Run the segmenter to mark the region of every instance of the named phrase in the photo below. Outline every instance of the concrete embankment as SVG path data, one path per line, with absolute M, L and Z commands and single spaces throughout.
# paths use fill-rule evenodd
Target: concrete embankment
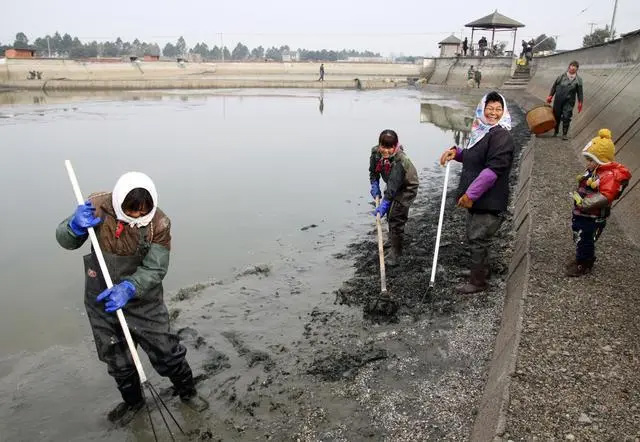
M 130 62 L 104 63 L 54 59 L 37 59 L 29 60 L 7 59 L 0 66 L 0 86 L 4 86 L 25 89 L 67 90 L 167 89 L 246 88 L 348 88 L 370 89 L 375 88 L 389 88 L 407 84 L 408 79 L 420 78 L 422 66 L 413 64 L 341 63 L 325 63 L 325 82 L 318 81 L 319 63 L 243 63 L 239 62 L 219 63 Z M 41 79 L 29 80 L 30 71 L 41 72 Z
M 420 64 L 382 63 L 325 63 L 325 81 L 318 82 L 319 63 L 292 62 L 288 63 L 233 62 L 221 63 L 131 62 L 120 62 L 112 63 L 57 59 L 2 59 L 0 66 L 0 86 L 24 89 L 67 90 L 167 89 L 244 88 L 353 88 L 368 89 L 389 88 L 410 83 L 420 78 L 431 84 L 457 87 L 466 86 L 468 68 L 472 65 L 482 71 L 482 87 L 499 87 L 511 74 L 514 64 L 513 59 L 502 57 L 468 57 L 464 58 L 427 58 Z M 32 70 L 41 73 L 41 79 L 28 79 Z
M 640 261 L 638 209 L 640 194 L 637 186 L 640 162 L 640 33 L 633 33 L 607 44 L 535 60 L 534 75 L 526 92 L 506 92 L 507 97 L 516 101 L 526 110 L 542 104 L 555 78 L 564 71 L 572 60 L 579 60 L 585 91 L 585 108 L 573 121 L 570 142 L 547 136 L 532 139 L 521 160 L 518 189 L 514 197 L 515 240 L 507 284 L 501 328 L 497 338 L 482 400 L 471 436 L 471 440 L 554 440 L 637 440 L 638 410 L 634 405 L 640 395 L 637 376 L 639 354 L 636 292 L 639 276 L 633 270 Z M 630 168 L 634 177 L 621 199 L 616 202 L 607 227 L 597 246 L 598 261 L 592 275 L 576 280 L 564 277 L 564 266 L 575 250 L 571 238 L 571 203 L 566 194 L 575 187 L 574 175 L 584 168 L 579 152 L 602 126 L 613 130 L 617 160 Z
M 527 90 L 532 95 L 542 99 L 547 96 L 555 78 L 564 71 L 572 60 L 577 60 L 580 64 L 579 73 L 584 81 L 584 110 L 579 114 L 575 111 L 570 133 L 571 137 L 569 144 L 572 150 L 577 153 L 595 136 L 600 128 L 606 127 L 612 131 L 616 148 L 616 161 L 623 163 L 632 171 L 633 178 L 621 199 L 615 202 L 613 212 L 620 218 L 623 229 L 632 240 L 640 241 L 640 220 L 637 216 L 640 205 L 640 189 L 637 185 L 640 176 L 640 31 L 603 45 L 569 52 L 536 60 L 532 79 Z
M 428 80 L 428 84 L 440 85 L 452 87 L 458 87 L 465 86 L 467 82 L 467 73 L 471 65 L 482 73 L 481 87 L 500 87 L 512 74 L 515 68 L 515 60 L 509 57 L 450 57 L 448 58 L 430 58 L 424 60 L 423 68 L 424 74 Z

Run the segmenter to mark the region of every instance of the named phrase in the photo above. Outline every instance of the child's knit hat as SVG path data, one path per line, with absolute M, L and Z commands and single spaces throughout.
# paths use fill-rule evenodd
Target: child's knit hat
M 615 147 L 612 139 L 612 135 L 609 129 L 604 128 L 599 130 L 598 136 L 592 139 L 585 147 L 582 152 L 582 155 L 591 159 L 601 165 L 607 164 L 614 161 L 615 151 Z

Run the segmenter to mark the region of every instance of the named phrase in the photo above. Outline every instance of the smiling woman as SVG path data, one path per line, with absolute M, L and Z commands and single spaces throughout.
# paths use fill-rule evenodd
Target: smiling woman
M 482 291 L 487 288 L 487 278 L 490 274 L 489 261 L 489 251 L 491 244 L 491 239 L 501 225 L 503 218 L 502 213 L 506 210 L 509 198 L 509 188 L 508 177 L 512 166 L 514 143 L 510 134 L 511 120 L 504 97 L 496 92 L 491 92 L 484 97 L 478 105 L 469 143 L 465 148 L 454 147 L 444 152 L 440 161 L 442 166 L 452 159 L 464 163 L 458 190 L 458 207 L 467 208 L 469 213 L 467 220 L 467 237 L 471 251 L 470 282 L 458 288 L 459 293 L 468 294 Z

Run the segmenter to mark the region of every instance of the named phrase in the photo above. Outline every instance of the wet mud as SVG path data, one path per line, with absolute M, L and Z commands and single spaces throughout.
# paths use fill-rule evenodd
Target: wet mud
M 328 301 L 315 306 L 311 301 L 306 314 L 287 318 L 285 301 L 328 285 L 304 283 L 304 265 L 290 275 L 278 278 L 279 270 L 263 264 L 238 272 L 233 280 L 212 282 L 210 287 L 198 287 L 173 298 L 174 325 L 188 350 L 201 392 L 213 404 L 210 410 L 188 422 L 190 440 L 459 440 L 468 438 L 485 381 L 487 366 L 502 312 L 503 294 L 512 246 L 512 216 L 510 210 L 494 240 L 489 291 L 471 296 L 456 295 L 455 287 L 467 281 L 469 257 L 465 237 L 466 212 L 455 207 L 458 167 L 451 173 L 435 285 L 431 290 L 429 284 L 444 173 L 438 165 L 421 171 L 421 187 L 406 227 L 405 253 L 398 266 L 387 268 L 387 287 L 399 307 L 394 316 L 367 314 L 366 307 L 381 294 L 376 232 L 373 216 L 370 227 L 344 250 L 333 251 L 329 259 L 353 268 L 353 273 L 332 292 L 320 292 Z M 249 333 L 224 324 L 225 308 L 220 309 L 214 293 L 221 291 L 249 299 L 243 306 L 247 319 L 267 304 L 283 301 L 277 322 L 288 332 L 279 333 L 278 326 Z M 510 183 L 516 186 L 520 148 L 526 144 L 528 136 L 521 111 L 512 106 L 517 152 Z M 363 214 L 371 211 L 363 201 Z M 269 299 L 258 299 L 266 292 Z
M 366 314 L 365 307 L 381 293 L 375 220 L 368 198 L 344 202 L 359 212 L 364 222 L 351 224 L 346 231 L 330 230 L 321 219 L 302 222 L 298 229 L 313 242 L 308 252 L 295 248 L 286 236 L 277 239 L 279 258 L 238 270 L 226 279 L 213 279 L 166 294 L 172 326 L 188 350 L 187 357 L 193 369 L 200 394 L 210 402 L 210 409 L 200 414 L 190 411 L 175 397 L 168 381 L 154 373 L 146 359 L 143 364 L 187 434 L 179 440 L 378 441 L 467 440 L 482 391 L 502 310 L 504 285 L 512 246 L 511 216 L 508 212 L 494 242 L 490 289 L 480 295 L 457 296 L 455 286 L 465 282 L 469 258 L 465 237 L 465 211 L 454 207 L 459 167 L 452 167 L 435 286 L 428 290 L 444 174 L 443 169 L 436 165 L 420 171 L 421 184 L 406 227 L 405 253 L 397 267 L 387 268 L 387 288 L 399 307 L 394 316 Z M 81 350 L 55 350 L 46 371 L 63 379 L 80 405 L 77 415 L 49 426 L 57 412 L 53 406 L 45 422 L 52 440 L 153 441 L 146 414 L 140 413 L 126 429 L 110 429 L 100 416 L 119 400 L 117 390 L 94 354 L 93 344 L 87 341 Z M 9 360 L 17 367 L 5 385 L 21 385 L 19 389 L 0 388 L 10 398 L 8 416 L 18 406 L 23 423 L 42 414 L 28 405 L 38 398 L 36 387 L 41 372 L 24 367 L 38 366 L 38 359 Z M 517 149 L 525 145 L 528 137 L 522 112 L 511 105 Z M 512 173 L 512 185 L 517 181 L 517 160 Z M 170 440 L 165 432 L 162 440 Z

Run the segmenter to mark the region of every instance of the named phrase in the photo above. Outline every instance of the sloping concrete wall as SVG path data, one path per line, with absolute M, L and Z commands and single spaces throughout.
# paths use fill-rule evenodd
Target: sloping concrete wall
M 508 57 L 450 57 L 448 58 L 437 58 L 425 59 L 423 65 L 423 69 L 429 84 L 443 85 L 455 87 L 465 86 L 467 82 L 467 72 L 472 65 L 481 71 L 482 75 L 481 87 L 500 87 L 512 74 L 515 68 L 515 59 Z
M 638 183 L 640 179 L 640 31 L 602 45 L 536 59 L 532 70 L 533 76 L 526 91 L 540 98 L 545 98 L 548 94 L 555 78 L 566 70 L 571 60 L 577 60 L 580 64 L 579 73 L 584 83 L 584 110 L 579 115 L 575 109 L 570 132 L 571 139 L 570 145 L 577 155 L 591 138 L 595 137 L 599 129 L 605 127 L 612 131 L 616 149 L 616 161 L 624 164 L 630 169 L 633 176 L 629 186 L 619 201 L 615 201 L 613 215 L 618 216 L 625 232 L 633 241 L 640 242 L 640 187 Z

